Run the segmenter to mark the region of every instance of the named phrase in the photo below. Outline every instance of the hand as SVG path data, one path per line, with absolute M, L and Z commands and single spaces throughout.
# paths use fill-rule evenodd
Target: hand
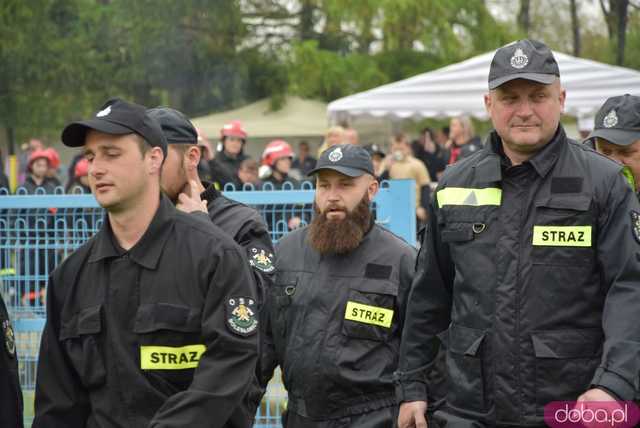
M 403 402 L 400 406 L 398 421 L 398 428 L 427 428 L 427 424 L 425 416 L 427 409 L 427 401 L 414 401 L 412 402 Z
M 615 411 L 619 414 L 622 410 L 622 406 L 617 401 L 617 399 L 603 389 L 594 388 L 585 392 L 578 398 L 576 406 L 577 409 L 589 409 L 593 411 L 605 412 L 612 417 Z M 612 425 L 608 423 L 605 424 L 601 421 L 593 420 L 593 418 L 579 421 L 587 428 L 598 428 Z
M 189 193 L 181 193 L 178 198 L 178 203 L 176 206 L 177 209 L 187 213 L 198 211 L 208 213 L 207 208 L 207 202 L 202 200 L 201 200 L 199 191 L 198 186 L 195 180 L 191 180 L 189 183 Z
M 289 229 L 292 230 L 296 229 L 300 227 L 302 222 L 301 218 L 296 216 L 289 219 L 288 224 Z

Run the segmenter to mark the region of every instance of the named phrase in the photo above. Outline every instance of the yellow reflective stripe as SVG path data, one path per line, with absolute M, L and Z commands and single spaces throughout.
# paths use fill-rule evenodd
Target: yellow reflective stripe
M 177 370 L 195 368 L 198 366 L 200 358 L 206 350 L 205 345 L 201 344 L 179 347 L 157 346 L 140 346 L 140 352 L 141 370 Z
M 635 179 L 631 170 L 628 166 L 624 166 L 622 170 L 623 176 L 624 176 L 634 192 L 638 191 L 637 190 L 636 186 Z
M 368 305 L 351 301 L 348 300 L 345 313 L 345 319 L 358 322 L 389 328 L 391 327 L 394 311 L 390 309 L 373 306 Z
M 10 275 L 14 275 L 16 273 L 15 269 L 11 268 L 7 268 L 3 269 L 0 269 L 0 276 Z
M 436 196 L 438 203 L 438 207 L 441 208 L 446 205 L 460 205 L 475 206 L 494 205 L 499 206 L 501 202 L 502 189 L 498 188 L 484 188 L 480 189 L 472 188 L 466 188 L 450 187 L 438 191 Z
M 533 240 L 532 244 L 535 246 L 555 246 L 578 247 L 591 247 L 591 234 L 592 226 L 534 226 L 533 233 Z

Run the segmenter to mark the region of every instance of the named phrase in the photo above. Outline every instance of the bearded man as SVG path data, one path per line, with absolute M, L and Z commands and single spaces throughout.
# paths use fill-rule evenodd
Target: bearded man
M 414 270 L 415 250 L 401 239 L 376 224 L 370 205 L 379 188 L 375 178 L 371 159 L 366 149 L 352 145 L 337 145 L 324 152 L 311 174 L 316 175 L 315 216 L 310 225 L 290 233 L 279 241 L 276 248 L 276 279 L 267 303 L 268 336 L 263 348 L 271 363 L 263 365 L 262 383 L 268 382 L 276 365 L 281 366 L 285 386 L 289 394 L 288 409 L 284 424 L 286 428 L 368 427 L 392 427 L 395 412 L 393 374 L 398 362 L 398 355 L 406 301 Z

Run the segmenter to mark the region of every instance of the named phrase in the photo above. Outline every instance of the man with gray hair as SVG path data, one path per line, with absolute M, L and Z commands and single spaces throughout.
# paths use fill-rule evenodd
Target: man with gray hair
M 588 406 L 600 406 L 604 401 L 632 400 L 637 392 L 640 367 L 640 327 L 636 321 L 640 298 L 640 228 L 637 223 L 640 207 L 618 164 L 567 138 L 560 121 L 566 94 L 560 84 L 558 64 L 549 48 L 536 40 L 522 40 L 499 49 L 494 56 L 489 73 L 489 91 L 484 101 L 495 128 L 482 150 L 448 168 L 438 186 L 417 263 L 417 270 L 408 300 L 397 381 L 400 407 L 399 428 L 426 427 L 427 393 L 431 385 L 426 380 L 442 342 L 446 348 L 446 373 L 449 385 L 444 406 L 429 409 L 431 426 L 480 427 L 544 426 L 545 406 L 554 401 L 576 400 Z

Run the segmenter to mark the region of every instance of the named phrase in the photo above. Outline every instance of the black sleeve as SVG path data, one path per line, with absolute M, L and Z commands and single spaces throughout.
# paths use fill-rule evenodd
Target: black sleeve
M 408 297 L 398 368 L 396 375 L 398 401 L 427 401 L 427 377 L 435 363 L 439 348 L 438 334 L 447 329 L 450 321 L 454 267 L 450 257 L 448 246 L 440 241 L 440 235 L 438 225 L 438 213 L 434 203 L 432 203 L 428 223 L 417 259 L 416 270 Z
M 18 364 L 15 346 L 15 335 L 9 319 L 9 314 L 2 298 L 0 295 L 0 324 L 3 344 L 0 348 L 0 420 L 7 426 L 23 428 L 23 404 L 18 372 Z
M 633 400 L 639 388 L 640 360 L 640 325 L 638 321 L 638 310 L 640 303 L 640 207 L 636 196 L 620 174 L 608 189 L 610 189 L 604 210 L 604 215 L 600 216 L 597 235 L 598 260 L 602 268 L 602 279 L 607 291 L 603 312 L 603 329 L 605 338 L 601 363 L 595 374 L 591 384 L 612 392 L 623 400 Z
M 32 428 L 54 428 L 85 427 L 91 409 L 88 399 L 88 393 L 81 384 L 79 377 L 68 358 L 59 339 L 60 335 L 60 315 L 64 299 L 57 295 L 57 282 L 51 277 L 48 284 L 46 305 L 47 313 L 47 319 L 42 336 L 39 355 L 35 396 L 35 417 Z
M 221 428 L 225 426 L 232 413 L 243 399 L 254 376 L 258 355 L 258 325 L 242 333 L 232 327 L 231 321 L 233 317 L 231 301 L 236 302 L 241 298 L 257 302 L 253 274 L 243 253 L 237 248 L 223 250 L 219 256 L 213 256 L 217 261 L 205 298 L 201 323 L 202 334 L 207 349 L 201 358 L 189 388 L 168 398 L 155 415 L 149 426 L 153 428 L 186 427 Z M 249 317 L 257 317 L 257 307 L 249 305 Z

